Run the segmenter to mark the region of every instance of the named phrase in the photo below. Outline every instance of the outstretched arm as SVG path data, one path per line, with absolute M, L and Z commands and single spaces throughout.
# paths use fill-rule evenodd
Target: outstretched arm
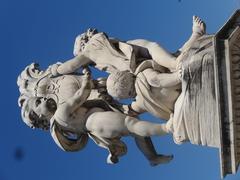
M 52 73 L 53 75 L 62 74 L 67 74 L 72 73 L 78 70 L 79 68 L 92 62 L 91 60 L 82 54 L 80 54 L 78 55 L 73 58 L 69 60 L 68 60 L 62 64 L 56 64 L 52 66 Z

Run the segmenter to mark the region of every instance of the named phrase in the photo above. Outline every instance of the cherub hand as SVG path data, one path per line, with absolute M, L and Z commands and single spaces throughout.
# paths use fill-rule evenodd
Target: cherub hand
M 86 76 L 90 76 L 89 77 L 91 76 L 91 72 L 89 67 L 88 66 L 84 66 L 86 67 L 83 67 L 82 73 Z
M 89 68 L 90 67 L 85 66 L 85 68 L 84 66 L 82 71 L 84 75 L 83 76 L 83 80 L 82 85 L 85 86 L 88 84 L 91 84 L 89 83 L 91 79 L 91 72 Z
M 49 67 L 50 69 L 51 74 L 54 76 L 60 75 L 59 74 L 57 70 L 58 68 L 62 63 L 58 62 L 57 63 L 52 65 Z
M 84 89 L 91 89 L 90 76 L 87 76 L 87 75 L 83 77 L 82 86 Z

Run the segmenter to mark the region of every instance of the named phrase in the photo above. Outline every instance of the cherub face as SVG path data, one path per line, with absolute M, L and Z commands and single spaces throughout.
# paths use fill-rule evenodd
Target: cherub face
M 53 115 L 56 110 L 57 107 L 55 101 L 51 98 L 36 97 L 36 98 L 31 99 L 29 102 L 29 104 L 32 109 L 37 116 L 42 117 L 40 116 L 45 116 L 45 117 L 50 119 Z
M 84 50 L 85 46 L 88 41 L 88 36 L 87 38 L 86 33 L 84 33 L 76 37 L 74 47 L 73 53 L 75 57 L 76 56 L 81 52 Z
M 85 47 L 88 42 L 94 35 L 98 33 L 99 32 L 95 29 L 91 29 L 91 28 L 89 29 L 84 33 L 81 34 L 76 37 L 74 47 L 73 53 L 75 57 L 76 56 L 81 52 L 83 51 Z

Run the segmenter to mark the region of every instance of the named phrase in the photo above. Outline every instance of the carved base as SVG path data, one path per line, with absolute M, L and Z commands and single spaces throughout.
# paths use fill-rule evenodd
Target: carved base
M 221 174 L 223 178 L 228 174 L 236 174 L 240 161 L 240 11 L 238 9 L 216 35 L 206 35 L 202 37 L 196 42 L 192 46 L 188 53 L 188 57 L 183 62 L 183 70 L 182 93 L 176 103 L 175 113 L 174 111 L 175 120 L 174 137 L 177 144 L 185 141 L 189 141 L 193 144 L 219 148 L 221 165 Z
M 215 79 L 216 85 L 217 109 L 219 117 L 220 123 L 220 146 L 221 172 L 223 178 L 228 174 L 236 174 L 240 161 L 240 10 L 237 10 L 229 20 L 216 35 L 214 40 L 215 46 Z

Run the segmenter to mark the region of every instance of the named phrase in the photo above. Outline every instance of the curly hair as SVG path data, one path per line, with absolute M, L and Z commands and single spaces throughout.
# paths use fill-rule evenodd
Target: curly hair
M 120 99 L 131 98 L 135 96 L 135 85 L 134 87 L 135 81 L 135 75 L 127 71 L 118 71 L 114 73 L 112 73 L 108 76 L 106 84 L 107 84 L 107 90 L 109 94 L 115 98 L 116 98 Z

